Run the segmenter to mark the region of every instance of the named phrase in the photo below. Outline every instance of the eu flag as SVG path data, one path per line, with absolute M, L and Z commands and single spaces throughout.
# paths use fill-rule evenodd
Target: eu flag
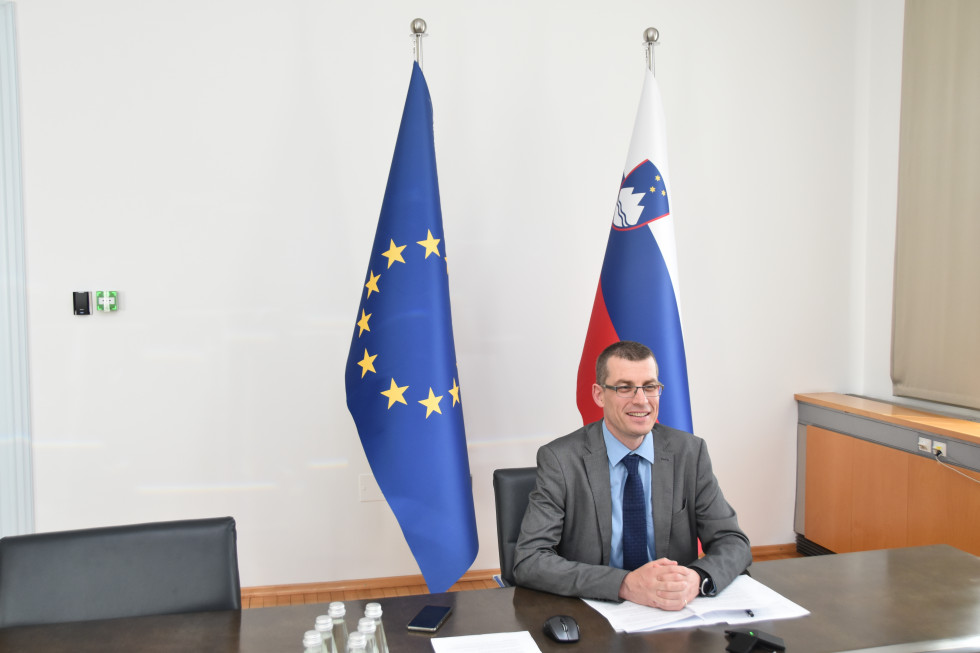
M 659 422 L 691 433 L 692 423 L 686 360 L 679 302 L 677 261 L 673 221 L 669 204 L 670 180 L 667 159 L 665 119 L 659 88 L 653 74 L 647 69 L 642 94 L 615 210 L 578 374 L 577 403 L 585 424 L 600 419 L 603 411 L 593 402 L 591 389 L 595 379 L 595 362 L 602 350 L 614 342 L 628 340 L 643 343 L 652 350 L 658 362 L 659 380 L 665 385 L 659 408 Z
M 450 309 L 447 263 L 435 160 L 432 105 L 422 69 L 415 62 L 355 324 L 346 369 L 347 403 L 375 478 L 397 520 L 431 592 L 444 592 L 466 572 L 476 557 L 478 543 Z

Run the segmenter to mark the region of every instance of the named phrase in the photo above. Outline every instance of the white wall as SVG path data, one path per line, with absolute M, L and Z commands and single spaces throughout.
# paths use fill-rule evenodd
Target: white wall
M 460 3 L 443 0 L 359 3 L 226 1 L 20 0 L 18 6 L 27 241 L 30 357 L 38 530 L 229 514 L 237 518 L 243 586 L 418 573 L 386 504 L 357 501 L 357 477 L 369 470 L 344 402 L 343 367 L 412 63 L 409 21 L 426 18 L 425 70 L 432 96 L 457 345 L 481 546 L 474 570 L 497 567 L 491 473 L 497 467 L 531 465 L 536 447 L 579 426 L 574 381 L 642 81 L 642 29 L 656 24 L 662 35 L 656 63 L 667 116 L 684 315 L 696 432 L 708 439 L 717 473 L 754 545 L 792 542 L 796 391 L 877 391 L 886 375 L 894 219 L 902 2 L 892 0 L 769 1 Z M 120 290 L 122 311 L 82 318 L 71 315 L 71 290 Z

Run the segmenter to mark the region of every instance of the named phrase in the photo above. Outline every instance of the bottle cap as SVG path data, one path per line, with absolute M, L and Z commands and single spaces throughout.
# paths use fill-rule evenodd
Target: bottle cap
M 378 603 L 373 602 L 369 603 L 365 606 L 365 616 L 370 617 L 374 619 L 378 619 L 382 617 L 382 606 Z
M 374 619 L 370 617 L 362 617 L 358 622 L 358 631 L 362 633 L 369 634 L 376 632 L 376 623 Z
M 332 639 L 333 619 L 328 615 L 319 615 L 315 621 L 315 629 L 320 633 L 324 640 Z
M 331 602 L 328 607 L 328 613 L 330 617 L 335 619 L 344 617 L 346 613 L 345 605 L 341 602 Z
M 322 638 L 319 632 L 315 630 L 305 631 L 303 639 L 303 644 L 304 648 L 318 647 L 322 647 Z
M 364 634 L 360 632 L 351 633 L 348 639 L 348 651 L 353 651 L 358 649 L 363 650 L 366 648 L 366 639 Z

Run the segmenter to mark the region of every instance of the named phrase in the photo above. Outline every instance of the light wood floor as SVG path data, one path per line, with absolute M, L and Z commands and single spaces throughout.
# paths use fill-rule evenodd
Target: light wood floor
M 337 601 L 382 599 L 391 597 L 429 593 L 421 575 L 316 583 L 242 588 L 242 608 L 252 608 Z M 497 584 L 492 577 L 499 573 L 499 569 L 467 572 L 449 591 L 462 591 L 478 589 L 497 588 Z M 757 562 L 784 558 L 801 557 L 794 544 L 753 547 L 753 560 Z

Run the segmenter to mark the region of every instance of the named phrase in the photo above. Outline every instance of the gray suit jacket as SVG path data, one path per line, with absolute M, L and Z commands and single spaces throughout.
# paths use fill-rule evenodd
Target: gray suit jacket
M 611 491 L 607 456 L 600 420 L 538 449 L 536 487 L 531 493 L 515 552 L 514 577 L 519 585 L 563 595 L 619 601 L 618 593 L 627 571 L 609 566 L 612 524 Z M 664 557 L 708 573 L 719 592 L 752 563 L 748 537 L 739 529 L 735 512 L 726 501 L 714 475 L 704 440 L 695 436 L 656 423 L 653 430 L 655 461 L 652 467 L 652 517 L 654 521 L 656 558 Z M 706 554 L 698 560 L 698 538 Z

